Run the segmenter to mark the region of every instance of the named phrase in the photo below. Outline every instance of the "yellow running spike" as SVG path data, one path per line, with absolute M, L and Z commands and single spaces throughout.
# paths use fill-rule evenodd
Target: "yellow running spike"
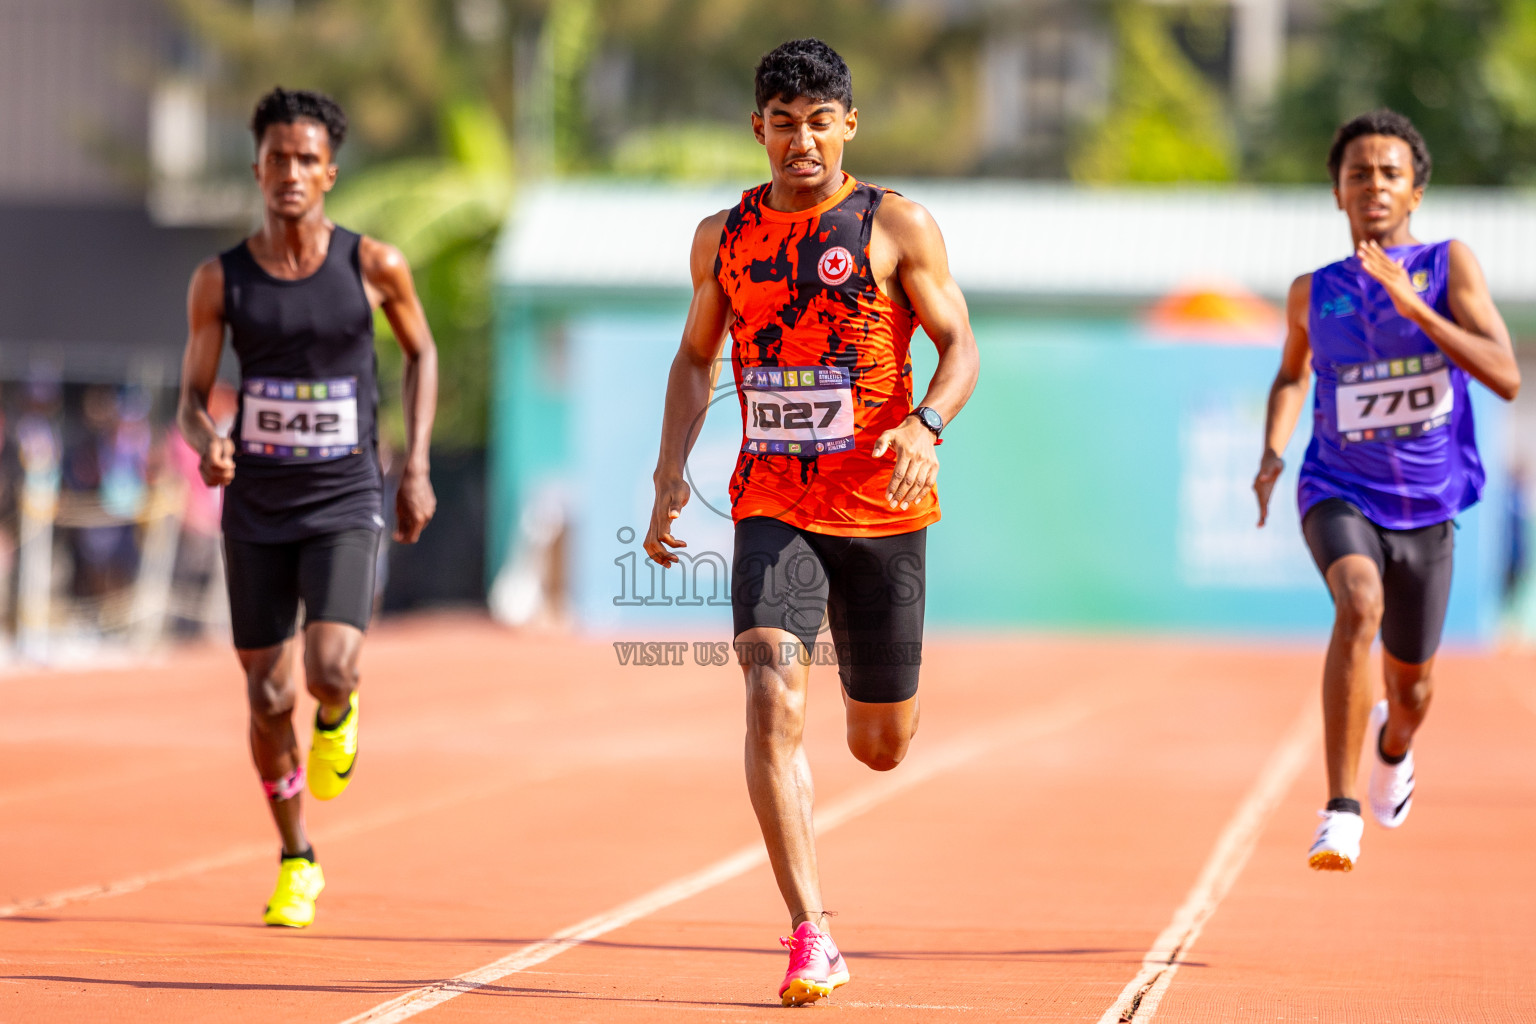
M 356 763 L 358 742 L 359 695 L 354 691 L 350 697 L 350 707 L 342 721 L 329 728 L 322 728 L 317 712 L 316 725 L 307 764 L 308 787 L 317 800 L 329 800 L 341 794 L 348 786 Z
M 264 922 L 269 925 L 302 928 L 311 924 L 315 915 L 315 901 L 325 887 L 324 875 L 318 864 L 300 857 L 282 859 L 276 887 L 263 915 Z

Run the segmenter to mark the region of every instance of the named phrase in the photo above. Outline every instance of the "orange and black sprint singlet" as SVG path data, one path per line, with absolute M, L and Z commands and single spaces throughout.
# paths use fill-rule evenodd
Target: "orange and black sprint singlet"
M 895 458 L 874 459 L 870 452 L 881 433 L 900 424 L 912 408 L 912 372 L 909 349 L 916 319 L 878 288 L 870 269 L 869 248 L 874 216 L 887 191 L 847 176 L 834 196 L 810 209 L 787 214 L 767 207 L 768 183 L 748 191 L 726 218 L 714 271 L 732 307 L 733 368 L 741 401 L 744 439 L 730 486 L 734 520 L 764 515 L 819 534 L 868 537 L 897 535 L 921 529 L 940 518 L 937 496 L 931 492 L 905 510 L 891 508 L 885 496 Z

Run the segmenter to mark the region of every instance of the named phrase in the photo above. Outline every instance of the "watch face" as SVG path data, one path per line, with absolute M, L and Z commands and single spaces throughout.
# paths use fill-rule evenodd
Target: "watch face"
M 918 414 L 919 417 L 926 427 L 936 434 L 940 433 L 944 425 L 941 419 L 936 412 L 929 408 L 923 407 Z

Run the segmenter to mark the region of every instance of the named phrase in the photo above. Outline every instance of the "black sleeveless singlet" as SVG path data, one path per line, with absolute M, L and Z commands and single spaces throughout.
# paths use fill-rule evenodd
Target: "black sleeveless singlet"
M 236 445 L 234 481 L 225 489 L 222 523 L 226 537 L 253 543 L 286 543 L 353 528 L 382 529 L 382 481 L 377 456 L 377 391 L 372 310 L 363 285 L 359 261 L 360 235 L 336 226 L 322 265 L 314 274 L 299 280 L 278 279 L 261 268 L 244 242 L 220 255 L 224 276 L 225 319 L 241 371 L 240 404 L 232 435 Z

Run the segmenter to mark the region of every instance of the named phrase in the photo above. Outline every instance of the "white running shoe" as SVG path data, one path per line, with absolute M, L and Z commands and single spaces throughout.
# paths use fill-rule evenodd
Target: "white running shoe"
M 1369 801 L 1374 818 L 1384 828 L 1396 828 L 1402 824 L 1411 809 L 1415 783 L 1414 760 L 1411 748 L 1402 761 L 1394 765 L 1383 762 L 1380 753 L 1380 736 L 1388 718 L 1388 704 L 1383 699 L 1373 707 L 1367 736 L 1372 749 L 1372 768 L 1369 784 Z
M 1319 826 L 1313 843 L 1309 851 L 1309 866 L 1317 870 L 1350 872 L 1359 857 L 1364 825 L 1361 815 L 1346 811 L 1333 811 L 1324 810 L 1318 813 L 1323 820 Z

